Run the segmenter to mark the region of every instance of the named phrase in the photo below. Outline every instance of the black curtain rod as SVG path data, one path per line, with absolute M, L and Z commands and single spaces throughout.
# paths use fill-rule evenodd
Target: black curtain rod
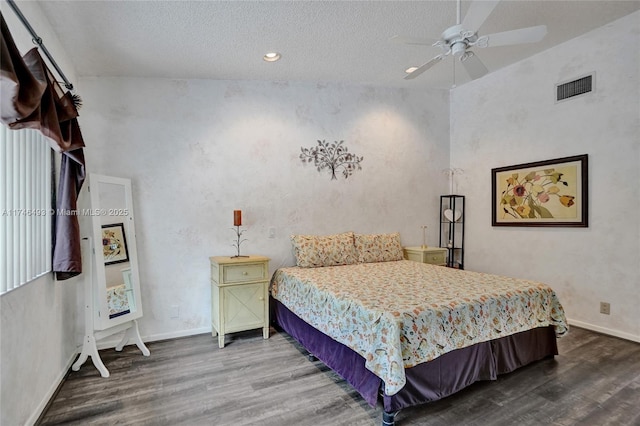
M 65 86 L 68 90 L 73 90 L 73 84 L 71 84 L 54 59 L 43 43 L 42 39 L 39 37 L 24 15 L 22 13 L 16 4 L 14 0 L 6 0 L 16 14 L 20 20 L 30 33 L 33 38 L 33 42 L 37 44 L 47 57 L 59 75 L 63 79 Z

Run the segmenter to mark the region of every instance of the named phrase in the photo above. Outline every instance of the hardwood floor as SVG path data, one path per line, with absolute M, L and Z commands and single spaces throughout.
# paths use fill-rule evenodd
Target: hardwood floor
M 135 346 L 128 346 L 120 353 L 110 350 L 101 351 L 102 360 L 111 373 L 110 378 L 102 378 L 89 360 L 77 373 L 71 371 L 37 424 L 102 425 L 296 425 L 381 425 L 381 407 L 372 408 L 344 381 L 319 361 L 310 362 L 303 351 L 288 335 L 272 330 L 271 339 L 263 340 L 261 330 L 228 335 L 226 348 L 218 349 L 216 340 L 209 334 L 149 343 L 151 357 L 143 357 Z M 568 335 L 558 341 L 560 355 L 553 359 L 543 360 L 489 382 L 479 382 L 448 398 L 423 406 L 402 410 L 395 419 L 398 426 L 423 425 L 640 425 L 640 344 L 573 327 Z

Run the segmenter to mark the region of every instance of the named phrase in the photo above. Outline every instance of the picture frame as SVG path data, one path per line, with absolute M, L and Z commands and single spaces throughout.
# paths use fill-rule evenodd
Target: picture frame
M 573 156 L 496 168 L 492 168 L 492 226 L 547 227 L 588 227 L 588 154 Z
M 102 225 L 102 241 L 104 264 L 107 265 L 125 262 L 129 261 L 128 251 L 123 223 L 117 223 L 115 224 Z

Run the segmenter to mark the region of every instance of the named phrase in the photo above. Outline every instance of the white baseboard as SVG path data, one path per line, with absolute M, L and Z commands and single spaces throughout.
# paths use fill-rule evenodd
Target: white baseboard
M 569 325 L 574 325 L 578 327 L 617 337 L 628 340 L 640 343 L 640 336 L 616 330 L 603 327 L 580 321 L 567 318 Z
M 175 332 L 164 333 L 151 335 L 143 338 L 144 341 L 147 342 L 165 340 L 195 335 L 207 333 L 211 333 L 211 326 L 207 327 L 203 327 L 195 329 L 183 330 Z
M 35 425 L 36 422 L 42 414 L 45 409 L 54 395 L 56 391 L 64 379 L 77 357 L 78 353 L 76 352 L 71 355 L 65 366 L 53 382 L 51 386 L 43 397 L 43 398 L 36 408 L 32 414 L 27 420 L 25 424 L 29 426 Z
M 142 340 L 146 343 L 156 341 L 172 339 L 206 333 L 211 333 L 211 327 L 204 327 L 200 328 L 164 333 L 142 336 Z M 122 338 L 122 335 L 113 335 L 115 336 L 110 336 L 97 342 L 97 346 L 98 350 L 114 348 L 119 343 Z M 81 345 L 78 349 L 78 353 L 82 350 Z

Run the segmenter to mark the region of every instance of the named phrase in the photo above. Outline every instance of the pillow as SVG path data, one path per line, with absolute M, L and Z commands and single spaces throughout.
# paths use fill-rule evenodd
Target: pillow
M 355 246 L 359 262 L 367 263 L 372 262 L 381 262 L 403 260 L 403 250 L 400 241 L 400 234 L 396 232 L 388 234 L 355 234 Z
M 302 267 L 319 267 L 352 264 L 358 263 L 358 259 L 355 248 L 353 231 L 339 234 L 323 236 L 305 235 L 292 235 L 291 239 L 293 246 L 297 266 Z

